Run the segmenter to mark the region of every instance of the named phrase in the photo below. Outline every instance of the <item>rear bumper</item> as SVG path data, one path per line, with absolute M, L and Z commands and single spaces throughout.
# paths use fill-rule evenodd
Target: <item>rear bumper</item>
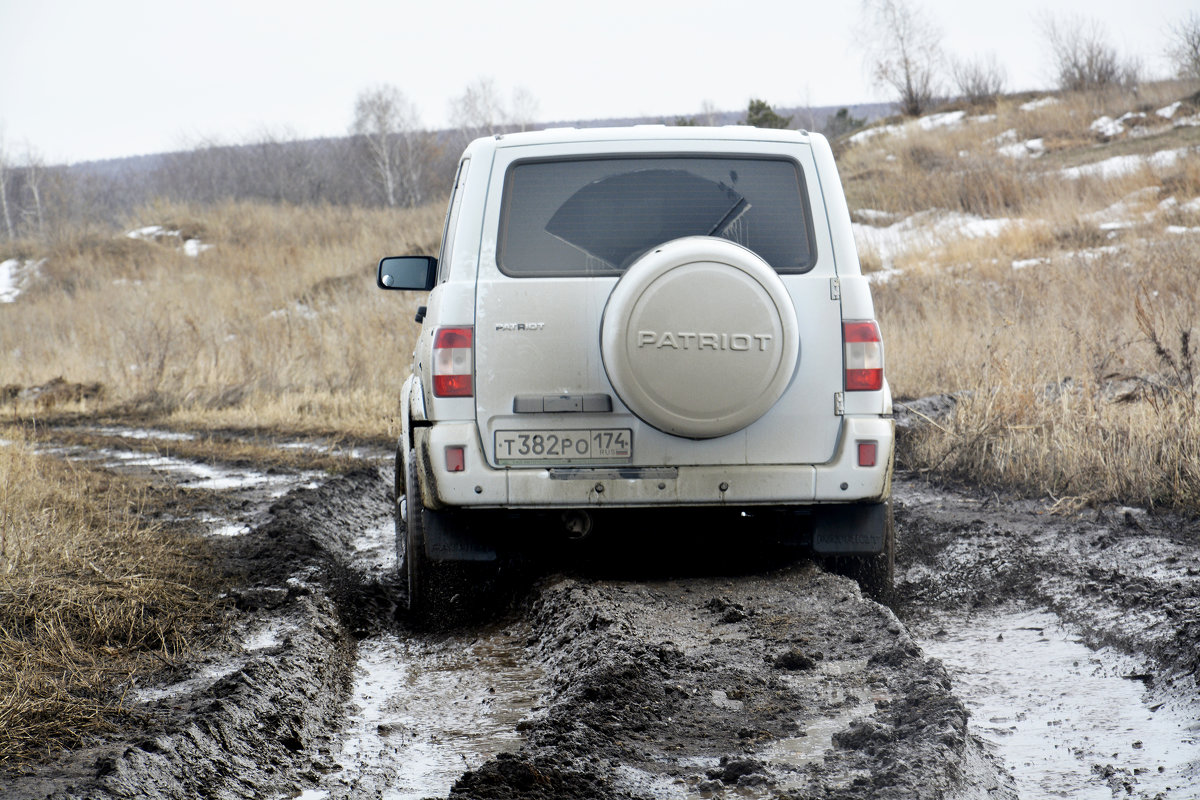
M 455 507 L 529 509 L 604 507 L 809 505 L 813 504 L 879 501 L 890 497 L 894 426 L 893 420 L 875 416 L 849 417 L 844 419 L 841 441 L 832 461 L 819 465 L 755 465 L 679 466 L 648 468 L 494 468 L 484 461 L 474 422 L 444 423 L 415 429 L 416 450 L 419 470 L 425 503 L 430 508 Z M 876 443 L 876 465 L 866 468 L 857 464 L 857 442 Z M 464 447 L 463 471 L 449 472 L 445 455 L 446 447 Z

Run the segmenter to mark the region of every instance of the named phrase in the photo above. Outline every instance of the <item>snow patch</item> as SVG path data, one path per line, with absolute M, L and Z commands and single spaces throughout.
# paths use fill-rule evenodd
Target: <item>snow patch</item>
M 201 253 L 213 247 L 213 245 L 203 243 L 198 239 L 189 239 L 183 242 L 182 249 L 185 255 L 192 257 L 196 257 Z
M 204 243 L 196 238 L 182 239 L 182 232 L 178 230 L 170 230 L 160 225 L 151 225 L 126 232 L 125 236 L 132 239 L 153 242 L 159 242 L 165 239 L 172 239 L 180 241 L 178 249 L 189 257 L 196 257 L 206 250 L 211 249 L 213 245 Z
M 1135 173 L 1142 169 L 1165 169 L 1173 166 L 1186 156 L 1195 152 L 1195 149 L 1186 147 L 1159 151 L 1148 155 L 1133 155 L 1117 156 L 1097 162 L 1076 167 L 1065 168 L 1059 173 L 1070 180 L 1085 177 L 1097 177 L 1105 179 L 1114 179 Z
M 1102 210 L 1088 214 L 1082 217 L 1087 221 L 1097 224 L 1101 230 L 1119 230 L 1129 228 L 1139 223 L 1152 221 L 1158 213 L 1157 209 L 1141 210 L 1152 204 L 1158 193 L 1158 187 L 1146 187 L 1129 194 L 1117 202 Z
M 859 219 L 864 223 L 877 226 L 890 224 L 896 220 L 896 214 L 876 209 L 860 209 L 853 212 L 853 216 Z
M 1156 115 L 1165 119 L 1172 119 L 1182 105 L 1182 101 L 1178 101 L 1159 109 L 1154 112 Z
M 927 131 L 943 127 L 957 127 L 967 115 L 964 110 L 955 111 L 933 114 L 919 118 L 916 122 L 917 126 L 923 130 Z
M 1019 106 L 1019 110 L 1027 112 L 1057 104 L 1060 102 L 1057 98 L 1050 96 L 1044 97 L 1029 101 Z
M 938 244 L 956 239 L 975 238 L 996 236 L 1019 221 L 1007 218 L 987 219 L 965 214 L 928 211 L 916 214 L 883 228 L 859 224 L 851 224 L 858 249 L 871 251 L 882 260 L 885 268 L 889 268 L 896 257 L 914 249 L 927 249 Z
M 1108 116 L 1102 116 L 1091 123 L 1088 129 L 1106 138 L 1112 138 L 1120 135 L 1125 129 L 1123 123 Z
M 1028 157 L 1037 158 L 1043 155 L 1045 151 L 1044 138 L 1037 138 L 1005 145 L 998 148 L 998 154 L 1015 159 Z
M 896 134 L 902 130 L 904 126 L 893 124 L 864 129 L 848 137 L 847 141 L 853 144 L 861 144 L 879 136 Z
M 966 117 L 966 112 L 962 110 L 933 114 L 903 123 L 884 125 L 865 129 L 850 136 L 847 141 L 854 144 L 861 144 L 877 137 L 908 133 L 915 129 L 929 131 L 940 128 L 958 127 Z
M 0 303 L 10 303 L 15 302 L 17 298 L 27 287 L 29 282 L 39 274 L 41 266 L 45 263 L 45 259 L 35 261 L 31 260 L 22 260 L 13 258 L 0 262 Z

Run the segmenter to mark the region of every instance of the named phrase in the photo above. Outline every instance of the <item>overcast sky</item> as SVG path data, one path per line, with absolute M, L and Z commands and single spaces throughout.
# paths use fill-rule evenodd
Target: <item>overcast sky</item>
M 838 105 L 892 99 L 871 85 L 863 65 L 858 0 L 607 0 L 602 3 L 574 3 L 567 0 L 449 0 L 401 1 L 209 0 L 198 2 L 119 0 L 0 0 L 0 135 L 12 155 L 31 149 L 53 164 L 189 148 L 200 141 L 242 142 L 263 135 L 310 137 L 346 134 L 357 93 L 379 83 L 395 84 L 415 103 L 425 127 L 446 127 L 449 102 L 476 78 L 489 77 L 506 97 L 519 86 L 537 100 L 539 121 L 568 121 L 611 117 L 692 115 L 707 101 L 722 110 L 742 110 L 753 96 L 777 106 Z M 941 27 L 947 52 L 968 57 L 992 51 L 1007 69 L 1010 90 L 1048 87 L 1052 82 L 1038 21 L 1045 8 L 1091 16 L 1103 22 L 1121 53 L 1138 56 L 1153 76 L 1167 73 L 1163 52 L 1169 26 L 1195 8 L 1195 0 L 1003 0 L 925 0 L 916 3 Z

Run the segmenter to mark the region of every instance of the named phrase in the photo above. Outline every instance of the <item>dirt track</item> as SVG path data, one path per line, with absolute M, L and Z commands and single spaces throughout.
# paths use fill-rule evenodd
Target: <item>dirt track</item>
M 240 534 L 214 539 L 243 579 L 228 648 L 208 654 L 159 685 L 134 693 L 149 715 L 148 727 L 8 782 L 8 797 L 135 797 L 496 797 L 1014 797 L 1068 789 L 1078 796 L 1191 797 L 1200 777 L 1200 747 L 1194 725 L 1200 610 L 1200 536 L 1195 522 L 1117 510 L 1066 518 L 1046 515 L 1042 506 L 900 482 L 897 488 L 901 575 L 897 613 L 864 598 L 850 580 L 824 572 L 805 558 L 766 548 L 733 560 L 727 543 L 699 542 L 688 560 L 648 553 L 633 566 L 580 556 L 516 576 L 480 618 L 443 632 L 412 631 L 397 610 L 390 509 L 390 469 L 371 466 L 269 503 L 250 491 L 231 496 L 226 510 Z M 958 632 L 1002 626 L 1031 613 L 1066 624 L 1075 646 L 1106 646 L 1095 659 L 1121 658 L 1116 682 L 1138 687 L 1130 702 L 1154 719 L 1136 747 L 1123 729 L 1119 751 L 1097 737 L 1085 746 L 1062 734 L 1070 774 L 1048 777 L 1014 762 L 1004 743 L 1033 737 L 1013 711 L 1013 724 L 970 715 L 1009 677 L 988 674 L 992 689 L 971 689 L 953 658 L 980 648 L 951 646 Z M 1041 639 L 1025 644 L 1013 625 L 997 634 L 1026 662 L 1037 662 Z M 940 648 L 955 674 L 929 655 Z

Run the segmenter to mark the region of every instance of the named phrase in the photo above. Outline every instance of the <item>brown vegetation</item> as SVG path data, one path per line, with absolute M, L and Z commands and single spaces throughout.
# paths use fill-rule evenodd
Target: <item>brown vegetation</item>
M 104 384 L 109 407 L 149 409 L 161 415 L 177 414 L 193 422 L 206 415 L 221 425 L 279 425 L 292 429 L 351 429 L 371 436 L 390 432 L 380 420 L 394 404 L 399 374 L 406 369 L 417 327 L 411 320 L 419 298 L 380 293 L 374 286 L 375 263 L 382 254 L 436 252 L 442 217 L 442 203 L 411 210 L 377 210 L 237 204 L 193 208 L 167 205 L 146 209 L 127 225 L 130 231 L 151 223 L 203 231 L 202 243 L 212 247 L 191 257 L 182 250 L 181 236 L 131 240 L 118 230 L 102 237 L 88 232 L 43 251 L 40 281 L 5 310 L 4 349 L 15 357 L 0 360 L 0 385 L 39 387 L 60 376 L 73 383 Z M 23 399 L 27 391 L 16 398 L 19 415 L 47 410 Z
M 898 399 L 953 392 L 958 411 L 904 438 L 901 467 L 1056 498 L 1065 510 L 1104 501 L 1200 509 L 1200 432 L 1195 331 L 1200 325 L 1200 232 L 1200 156 L 1113 176 L 1067 177 L 1062 170 L 1118 156 L 1200 146 L 1197 127 L 1175 127 L 1148 116 L 1134 134 L 1099 135 L 1088 127 L 1099 116 L 1149 111 L 1188 97 L 1195 87 L 1167 83 L 1133 95 L 1113 90 L 1061 96 L 1053 103 L 1022 111 L 1028 96 L 967 109 L 964 123 L 925 130 L 918 125 L 838 148 L 855 221 L 882 225 L 948 213 L 1012 220 L 988 236 L 966 236 L 949 230 L 894 254 L 863 247 L 862 262 L 871 272 L 894 271 L 874 292 L 887 343 L 889 381 Z M 64 228 L 39 241 L 10 241 L 8 254 L 40 264 L 17 302 L 5 305 L 0 343 L 0 414 L 25 422 L 63 414 L 130 414 L 189 429 L 288 430 L 389 438 L 396 434 L 396 399 L 418 329 L 411 316 L 423 297 L 376 291 L 373 266 L 382 255 L 437 252 L 444 201 L 408 210 L 234 202 L 186 205 L 161 202 L 138 210 L 120 229 Z M 178 655 L 214 616 L 203 545 L 144 524 L 137 487 L 35 455 L 19 441 L 0 450 L 0 767 L 79 741 L 123 713 L 122 693 L 137 676 Z M 234 446 L 201 441 L 172 446 L 189 457 L 235 457 Z M 1001 144 L 1041 140 L 1040 158 L 1002 155 Z M 163 232 L 130 239 L 125 232 L 160 225 Z M 1178 112 L 1186 117 L 1200 110 L 1194 96 Z M 185 251 L 189 238 L 210 249 Z
M 215 591 L 203 543 L 146 524 L 143 513 L 148 498 L 138 486 L 97 472 L 76 469 L 56 459 L 37 457 L 19 439 L 0 448 L 0 770 L 84 741 L 130 713 L 124 697 L 140 674 L 155 671 L 179 656 L 212 625 L 216 612 Z
M 900 462 L 911 469 L 1063 500 L 1063 508 L 1104 501 L 1200 509 L 1200 420 L 1197 416 L 1194 330 L 1200 327 L 1200 292 L 1192 276 L 1200 257 L 1200 211 L 1190 202 L 1200 196 L 1200 153 L 1159 168 L 1143 167 L 1107 177 L 1066 177 L 1062 169 L 1111 158 L 1200 145 L 1196 127 L 1174 128 L 1160 118 L 1100 145 L 1088 127 L 1093 119 L 1164 106 L 1181 96 L 1144 91 L 1133 109 L 1130 95 L 1113 93 L 1071 96 L 1029 112 L 1006 100 L 987 118 L 948 129 L 883 135 L 848 150 L 843 159 L 852 205 L 892 212 L 891 220 L 933 209 L 1012 221 L 993 236 L 972 236 L 943 232 L 928 243 L 884 259 L 867 247 L 863 253 L 873 269 L 893 268 L 900 272 L 876 287 L 876 304 L 887 342 L 889 379 L 897 398 L 914 398 L 945 391 L 959 397 L 956 415 L 907 438 Z M 1000 132 L 1015 129 L 1017 141 L 1043 136 L 1047 150 L 1041 158 L 1009 158 L 998 154 Z

